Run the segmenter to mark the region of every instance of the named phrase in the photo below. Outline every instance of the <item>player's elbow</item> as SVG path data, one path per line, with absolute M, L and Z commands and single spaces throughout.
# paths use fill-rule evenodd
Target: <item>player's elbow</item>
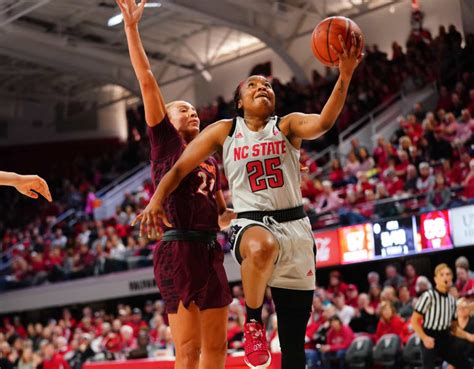
M 147 69 L 141 73 L 137 76 L 139 81 L 140 86 L 143 91 L 148 89 L 155 88 L 156 84 L 156 81 L 154 76 L 151 70 Z

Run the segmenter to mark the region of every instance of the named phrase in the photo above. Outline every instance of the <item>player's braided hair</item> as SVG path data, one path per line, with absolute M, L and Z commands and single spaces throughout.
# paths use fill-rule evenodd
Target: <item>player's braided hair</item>
M 245 81 L 241 81 L 238 85 L 234 92 L 234 98 L 233 98 L 235 114 L 237 116 L 244 117 L 244 111 L 242 107 L 239 108 L 239 101 L 241 97 L 240 92 L 241 94 L 241 88 L 244 82 Z

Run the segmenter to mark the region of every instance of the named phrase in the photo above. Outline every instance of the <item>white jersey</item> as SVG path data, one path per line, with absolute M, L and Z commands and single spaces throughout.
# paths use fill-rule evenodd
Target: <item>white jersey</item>
M 242 117 L 234 118 L 234 128 L 224 142 L 223 148 L 224 170 L 229 182 L 235 212 L 278 210 L 297 207 L 302 205 L 302 198 L 300 186 L 301 180 L 299 159 L 300 155 L 299 149 L 295 148 L 281 131 L 278 126 L 279 117 L 273 116 L 268 122 L 263 130 L 258 132 L 252 131 L 247 127 Z

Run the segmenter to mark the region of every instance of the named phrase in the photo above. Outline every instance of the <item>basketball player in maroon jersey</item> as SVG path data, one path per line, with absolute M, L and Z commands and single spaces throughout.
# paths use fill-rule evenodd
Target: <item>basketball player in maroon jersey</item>
M 216 233 L 219 229 L 219 222 L 229 222 L 233 213 L 227 210 L 220 185 L 218 164 L 214 158 L 210 157 L 202 161 L 185 179 L 164 205 L 173 225 L 167 228 L 154 251 L 154 272 L 156 281 L 164 300 L 176 349 L 176 369 L 201 369 L 224 368 L 227 349 L 226 334 L 228 306 L 232 299 L 223 264 L 223 251 L 216 240 Z M 145 115 L 151 148 L 152 175 L 155 187 L 178 159 L 188 143 L 198 135 L 200 122 L 194 107 L 185 101 L 176 101 L 165 105 L 161 92 L 153 75 L 138 32 L 138 23 L 143 13 L 146 0 L 137 5 L 134 0 L 117 0 L 123 16 L 131 60 L 140 85 L 145 109 Z M 140 226 L 140 235 L 147 233 L 150 238 L 157 236 L 155 229 L 160 225 L 145 217 Z M 143 228 L 150 220 L 152 227 Z
M 45 198 L 50 202 L 52 202 L 52 198 L 47 184 L 45 180 L 40 177 L 36 175 L 20 175 L 12 172 L 8 172 L 0 171 L 0 185 L 16 187 L 15 188 L 22 194 L 31 198 L 36 199 L 41 195 Z
M 270 285 L 278 319 L 278 329 L 282 355 L 282 369 L 305 369 L 304 339 L 306 327 L 310 314 L 315 281 L 315 264 L 314 241 L 310 224 L 303 209 L 299 173 L 299 150 L 303 139 L 316 139 L 329 130 L 334 124 L 343 107 L 352 75 L 361 59 L 362 40 L 352 33 L 352 46 L 348 51 L 340 35 L 342 54 L 331 48 L 339 57 L 339 77 L 329 98 L 320 114 L 291 113 L 281 118 L 274 116 L 275 106 L 275 95 L 269 81 L 261 76 L 251 76 L 241 83 L 236 90 L 235 101 L 237 116 L 232 120 L 222 120 L 207 127 L 186 149 L 172 169 L 163 177 L 149 204 L 139 218 L 152 226 L 160 222 L 169 223 L 165 200 L 174 193 L 183 179 L 197 167 L 199 163 L 217 150 L 223 150 L 224 166 L 231 189 L 234 209 L 238 214 L 237 219 L 232 221 L 232 253 L 240 264 L 247 309 L 247 321 L 244 328 L 245 342 L 245 361 L 251 368 L 263 368 L 269 365 L 271 359 L 266 340 L 261 315 L 266 286 Z

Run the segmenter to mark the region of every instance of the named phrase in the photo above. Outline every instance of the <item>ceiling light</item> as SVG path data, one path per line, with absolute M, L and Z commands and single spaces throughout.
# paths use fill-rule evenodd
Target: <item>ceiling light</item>
M 117 25 L 121 23 L 123 21 L 123 17 L 121 13 L 114 16 L 113 16 L 108 20 L 107 25 L 108 27 L 112 27 Z
M 145 7 L 154 8 L 160 7 L 163 5 L 159 2 L 149 2 L 151 3 L 147 3 L 146 2 Z
M 109 27 L 113 27 L 119 24 L 123 21 L 123 17 L 121 13 L 118 14 L 113 16 L 107 21 L 107 26 Z M 145 4 L 145 7 L 150 8 L 158 8 L 162 6 L 162 3 L 158 2 L 151 2 Z

